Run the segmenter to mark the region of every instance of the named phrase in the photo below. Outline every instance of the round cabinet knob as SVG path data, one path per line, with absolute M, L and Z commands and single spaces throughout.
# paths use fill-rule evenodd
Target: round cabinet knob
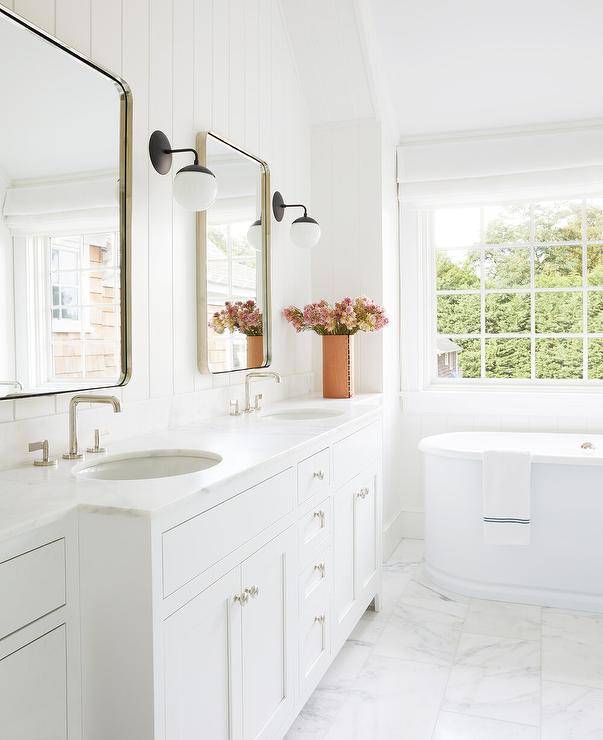
M 239 603 L 243 606 L 248 602 L 249 596 L 247 592 L 247 590 L 241 594 L 235 594 L 233 598 L 233 599 L 235 603 Z
M 259 588 L 256 584 L 252 586 L 245 589 L 245 593 L 249 595 L 251 598 L 255 598 L 258 596 L 259 592 Z
M 314 620 L 315 623 L 323 624 L 325 621 L 325 616 L 324 614 L 315 617 Z
M 364 487 L 360 489 L 361 490 L 357 493 L 357 497 L 363 499 L 367 497 L 369 493 L 369 489 L 366 487 Z
M 314 570 L 319 572 L 321 573 L 321 577 L 324 578 L 325 576 L 326 566 L 324 561 L 320 563 L 314 565 Z
M 324 470 L 314 471 L 313 476 L 314 478 L 320 480 L 320 481 L 324 480 L 325 476 Z

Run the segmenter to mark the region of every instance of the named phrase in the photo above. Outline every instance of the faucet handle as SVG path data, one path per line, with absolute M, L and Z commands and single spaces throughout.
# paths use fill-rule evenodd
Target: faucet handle
M 105 431 L 100 431 L 97 427 L 94 431 L 94 447 L 87 447 L 87 452 L 95 454 L 102 453 L 106 452 L 106 448 L 100 446 L 100 440 L 101 436 L 107 436 L 109 432 Z
M 231 399 L 229 403 L 229 414 L 232 416 L 237 416 L 241 415 L 241 412 L 239 407 L 239 403 L 238 399 Z
M 262 408 L 263 396 L 264 395 L 260 393 L 255 395 L 254 407 L 254 411 L 260 411 Z
M 50 459 L 49 456 L 49 450 L 48 439 L 42 441 L 31 443 L 28 446 L 29 452 L 40 450 L 42 450 L 42 459 L 33 460 L 33 466 L 46 467 L 57 467 L 57 462 L 56 458 Z

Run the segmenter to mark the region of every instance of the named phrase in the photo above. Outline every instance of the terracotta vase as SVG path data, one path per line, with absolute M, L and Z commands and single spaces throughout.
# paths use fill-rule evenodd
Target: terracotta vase
M 323 398 L 351 398 L 354 392 L 353 383 L 353 336 L 345 335 L 323 335 Z
M 264 362 L 263 336 L 247 336 L 247 368 L 259 368 L 263 366 Z

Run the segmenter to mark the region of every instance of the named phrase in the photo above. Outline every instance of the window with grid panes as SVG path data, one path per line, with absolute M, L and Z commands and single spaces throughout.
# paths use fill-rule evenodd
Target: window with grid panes
M 603 199 L 575 199 L 467 207 L 435 209 L 429 215 L 431 252 L 433 256 L 434 319 L 433 328 L 437 344 L 444 338 L 451 340 L 457 348 L 458 369 L 453 380 L 567 382 L 603 380 Z

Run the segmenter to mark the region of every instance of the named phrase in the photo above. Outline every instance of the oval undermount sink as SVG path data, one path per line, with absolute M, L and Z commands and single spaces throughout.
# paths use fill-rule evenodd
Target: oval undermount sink
M 341 410 L 333 409 L 311 408 L 303 408 L 301 409 L 292 409 L 272 412 L 262 414 L 262 418 L 267 419 L 272 419 L 280 421 L 303 421 L 322 420 L 342 415 L 344 412 Z
M 217 465 L 222 459 L 220 455 L 206 451 L 178 450 L 151 450 L 113 455 L 94 460 L 88 460 L 75 468 L 73 474 L 80 479 L 109 480 L 143 480 L 173 477 L 201 471 Z

